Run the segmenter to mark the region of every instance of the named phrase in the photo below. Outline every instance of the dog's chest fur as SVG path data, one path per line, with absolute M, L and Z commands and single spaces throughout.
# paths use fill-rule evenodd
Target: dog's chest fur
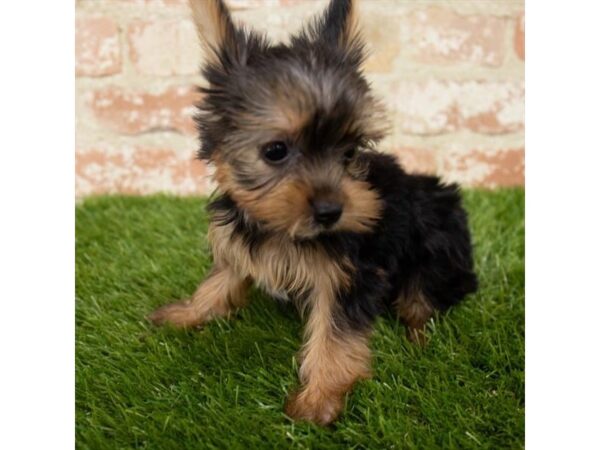
M 266 238 L 259 244 L 250 248 L 232 224 L 219 225 L 211 223 L 208 234 L 216 264 L 226 264 L 234 268 L 235 273 L 242 278 L 252 278 L 256 285 L 276 297 L 294 299 L 317 290 L 328 289 L 334 292 L 343 286 L 348 286 L 352 271 L 351 264 L 343 258 L 334 261 L 319 244 L 298 244 L 284 237 L 275 235 Z

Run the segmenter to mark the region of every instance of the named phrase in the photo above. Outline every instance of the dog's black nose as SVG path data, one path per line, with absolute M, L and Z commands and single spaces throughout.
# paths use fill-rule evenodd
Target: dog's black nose
M 342 213 L 342 205 L 336 202 L 327 200 L 318 200 L 312 202 L 312 205 L 314 213 L 314 218 L 316 222 L 326 227 L 329 227 L 336 223 L 340 217 Z

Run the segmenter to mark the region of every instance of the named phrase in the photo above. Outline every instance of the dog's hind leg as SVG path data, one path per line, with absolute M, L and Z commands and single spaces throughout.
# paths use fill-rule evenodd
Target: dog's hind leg
M 216 317 L 227 316 L 233 310 L 246 305 L 246 293 L 251 283 L 251 279 L 238 277 L 230 267 L 213 267 L 212 271 L 200 285 L 190 299 L 164 306 L 156 310 L 148 316 L 148 319 L 158 326 L 167 323 L 175 326 L 185 328 L 199 326 Z
M 434 308 L 420 288 L 415 284 L 405 287 L 394 303 L 399 318 L 405 323 L 407 338 L 412 342 L 421 345 L 426 344 L 425 326 L 429 319 L 433 316 Z

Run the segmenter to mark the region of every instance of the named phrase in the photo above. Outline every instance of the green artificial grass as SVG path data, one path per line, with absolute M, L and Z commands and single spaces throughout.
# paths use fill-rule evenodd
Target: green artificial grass
M 297 382 L 295 355 L 301 344 L 301 324 L 294 310 L 271 301 L 266 295 L 253 290 L 251 304 L 229 321 L 219 320 L 196 332 L 151 327 L 143 317 L 158 306 L 190 295 L 212 265 L 205 236 L 207 225 L 204 199 L 161 196 L 91 198 L 76 207 L 76 437 L 78 449 L 144 448 L 163 449 L 211 448 L 225 449 L 288 448 L 424 448 L 522 448 L 524 444 L 524 194 L 522 190 L 502 190 L 493 192 L 465 191 L 476 248 L 476 266 L 481 285 L 479 292 L 431 323 L 429 345 L 421 350 L 406 340 L 403 326 L 390 316 L 379 319 L 372 339 L 374 379 L 359 383 L 348 399 L 344 416 L 330 429 L 290 421 L 282 412 L 284 398 Z

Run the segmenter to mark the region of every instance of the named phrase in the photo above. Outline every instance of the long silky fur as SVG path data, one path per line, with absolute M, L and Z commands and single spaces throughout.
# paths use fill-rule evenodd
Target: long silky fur
M 388 128 L 378 100 L 374 97 L 361 69 L 365 49 L 357 24 L 355 0 L 331 0 L 326 10 L 286 44 L 272 44 L 262 35 L 235 25 L 223 0 L 190 0 L 197 28 L 208 56 L 202 72 L 206 80 L 196 118 L 201 144 L 198 157 L 214 164 L 219 193 L 209 204 L 211 219 L 209 233 L 215 265 L 212 274 L 191 299 L 161 308 L 150 317 L 156 322 L 195 327 L 214 317 L 224 316 L 245 302 L 244 294 L 252 281 L 275 297 L 294 301 L 306 318 L 305 344 L 300 354 L 300 391 L 289 396 L 285 409 L 292 418 L 330 424 L 343 409 L 345 395 L 357 380 L 369 376 L 370 356 L 368 341 L 374 319 L 388 309 L 394 311 L 406 322 L 409 338 L 421 344 L 424 326 L 435 310 L 445 311 L 477 289 L 477 278 L 474 272 L 471 237 L 457 184 L 444 184 L 438 177 L 407 174 L 393 157 L 374 150 Z M 317 206 L 325 201 L 339 208 L 340 216 L 331 224 L 320 220 Z M 279 161 L 268 158 L 265 153 L 275 142 L 287 152 Z

